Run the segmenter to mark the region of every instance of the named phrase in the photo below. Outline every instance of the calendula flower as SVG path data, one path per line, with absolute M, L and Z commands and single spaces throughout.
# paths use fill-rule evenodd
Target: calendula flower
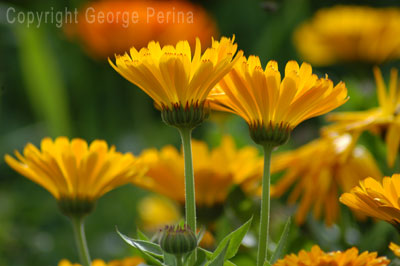
M 330 65 L 335 63 L 356 61 L 360 62 L 379 63 L 392 59 L 400 58 L 400 9 L 396 8 L 377 8 L 362 6 L 334 6 L 336 7 L 322 9 L 318 11 L 313 18 L 299 26 L 294 33 L 294 43 L 303 58 L 313 64 L 318 65 Z
M 252 137 L 256 143 L 272 142 L 277 145 L 284 143 L 288 138 L 291 130 L 304 120 L 324 114 L 346 102 L 347 98 L 347 90 L 343 82 L 333 87 L 333 82 L 327 78 L 319 78 L 314 74 L 309 64 L 303 63 L 300 68 L 296 61 L 288 61 L 285 70 L 285 76 L 282 80 L 276 61 L 269 61 L 264 71 L 257 56 L 251 56 L 247 59 L 242 57 L 232 70 L 219 84 L 220 88 L 218 88 L 210 95 L 211 107 L 217 110 L 235 113 L 245 119 L 249 126 Z
M 131 258 L 127 258 L 120 260 L 114 260 L 107 263 L 102 260 L 99 259 L 93 260 L 91 266 L 136 266 L 140 265 L 145 262 L 142 258 L 138 257 L 129 257 Z M 59 262 L 58 266 L 81 266 L 81 265 L 76 263 L 72 263 L 65 259 Z
M 398 257 L 400 257 L 400 246 L 392 242 L 389 245 L 389 249 L 392 250 L 393 253 Z
M 205 142 L 193 140 L 194 170 L 195 182 L 196 202 L 197 206 L 207 208 L 222 207 L 232 186 L 236 184 L 241 184 L 250 179 L 257 178 L 261 175 L 262 165 L 262 161 L 258 156 L 258 151 L 252 147 L 245 147 L 241 149 L 237 149 L 232 138 L 226 135 L 222 140 L 220 146 L 210 150 Z M 182 153 L 172 146 L 166 146 L 159 151 L 155 149 L 149 149 L 142 152 L 140 159 L 150 168 L 144 177 L 136 178 L 133 182 L 134 184 L 144 188 L 161 194 L 179 203 L 183 204 L 185 199 L 184 188 L 184 161 Z
M 308 213 L 312 208 L 313 216 L 317 219 L 324 217 L 327 225 L 331 225 L 337 220 L 339 213 L 339 206 L 337 198 L 340 192 L 348 192 L 368 175 L 378 179 L 382 176 L 372 155 L 362 146 L 353 147 L 351 136 L 348 134 L 343 136 L 321 138 L 313 141 L 293 151 L 283 152 L 272 157 L 272 167 L 271 172 L 276 173 L 284 171 L 286 173 L 271 187 L 271 197 L 280 197 L 292 187 L 294 187 L 288 198 L 288 203 L 292 204 L 299 202 L 298 209 L 296 213 L 295 219 L 298 224 L 303 224 Z
M 76 23 L 67 24 L 64 30 L 68 37 L 71 39 L 76 37 L 82 42 L 87 53 L 96 58 L 105 58 L 112 56 L 116 53 L 122 53 L 129 49 L 132 45 L 139 48 L 144 47 L 152 40 L 159 41 L 162 45 L 173 44 L 181 40 L 188 40 L 191 45 L 195 45 L 195 38 L 198 37 L 204 45 L 208 46 L 211 42 L 211 37 L 217 35 L 217 30 L 215 21 L 210 16 L 205 9 L 188 1 L 165 1 L 159 0 L 148 1 L 138 0 L 134 1 L 120 0 L 115 1 L 105 0 L 91 2 L 79 10 Z
M 158 196 L 149 196 L 142 199 L 138 204 L 138 212 L 143 228 L 148 231 L 154 231 L 158 230 L 166 225 L 173 224 L 177 224 L 182 217 L 180 211 L 179 206 L 176 205 L 176 203 L 166 198 Z
M 137 164 L 138 160 L 130 153 L 123 154 L 116 151 L 114 146 L 109 147 L 105 141 L 99 140 L 93 141 L 90 145 L 84 140 L 76 138 L 70 141 L 65 137 L 59 137 L 54 140 L 45 137 L 41 142 L 40 150 L 29 142 L 24 149 L 23 155 L 16 151 L 15 152 L 16 159 L 9 155 L 4 156 L 6 163 L 16 171 L 49 191 L 57 200 L 62 210 L 66 215 L 79 216 L 84 215 L 91 211 L 97 199 L 109 191 L 119 186 L 129 183 L 135 178 L 143 173 L 143 167 Z
M 383 177 L 382 183 L 370 177 L 369 177 L 364 180 L 360 181 L 359 186 L 354 187 L 350 192 L 342 194 L 339 201 L 351 208 L 367 215 L 387 222 L 393 225 L 398 229 L 400 229 L 400 209 L 399 204 L 400 192 L 400 174 L 395 174 L 391 177 Z
M 156 107 L 162 111 L 163 120 L 168 124 L 193 128 L 200 123 L 208 114 L 207 110 L 204 110 L 206 98 L 213 87 L 230 71 L 233 66 L 242 55 L 242 51 L 239 51 L 235 57 L 237 49 L 237 45 L 233 43 L 234 39 L 223 37 L 220 41 L 212 40 L 212 46 L 201 55 L 201 43 L 197 37 L 194 54 L 192 55 L 191 48 L 188 41 L 179 41 L 175 47 L 168 45 L 161 48 L 159 43 L 153 41 L 149 43 L 147 48 L 143 48 L 139 51 L 132 47 L 129 54 L 120 55 L 116 56 L 116 64 L 109 60 L 110 63 L 114 69 L 129 81 L 136 85 L 149 95 L 155 102 Z
M 321 250 L 319 246 L 314 245 L 310 251 L 301 250 L 297 255 L 295 254 L 286 255 L 283 259 L 277 261 L 274 266 L 326 266 L 334 266 L 383 266 L 387 265 L 391 262 L 385 257 L 378 257 L 377 252 L 370 252 L 366 251 L 360 254 L 357 248 L 353 247 L 342 252 L 342 251 L 325 252 Z
M 374 72 L 377 88 L 377 93 L 379 106 L 375 108 L 363 111 L 335 113 L 328 116 L 328 120 L 336 122 L 336 123 L 325 128 L 324 132 L 329 134 L 331 132 L 349 132 L 356 136 L 355 141 L 357 141 L 357 137 L 364 131 L 369 131 L 378 135 L 384 135 L 387 148 L 387 160 L 389 165 L 393 166 L 399 149 L 400 137 L 400 117 L 399 113 L 400 95 L 400 87 L 398 83 L 398 73 L 397 69 L 392 69 L 390 77 L 389 90 L 386 87 L 380 70 L 375 66 Z

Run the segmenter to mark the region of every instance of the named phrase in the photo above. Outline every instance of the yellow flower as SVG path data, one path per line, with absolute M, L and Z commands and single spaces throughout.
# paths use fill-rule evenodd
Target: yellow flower
M 258 178 L 262 170 L 262 159 L 258 157 L 258 151 L 252 147 L 245 147 L 241 149 L 237 149 L 231 137 L 225 136 L 222 140 L 220 146 L 212 150 L 210 150 L 205 142 L 192 140 L 196 199 L 196 205 L 205 207 L 222 206 L 232 186 L 236 184 L 241 184 L 249 179 Z M 134 184 L 152 191 L 159 193 L 180 203 L 183 204 L 185 199 L 184 188 L 184 160 L 182 155 L 175 147 L 167 146 L 158 151 L 155 149 L 150 149 L 143 151 L 140 157 L 149 168 L 148 172 L 144 177 L 135 179 Z
M 399 205 L 400 191 L 400 174 L 395 174 L 391 177 L 384 177 L 381 183 L 374 179 L 369 177 L 364 180 L 360 181 L 359 186 L 354 187 L 350 192 L 343 194 L 340 198 L 340 202 L 355 210 L 359 211 L 365 214 L 385 221 L 392 224 L 397 228 L 400 228 L 400 209 Z
M 315 218 L 318 219 L 324 216 L 326 224 L 331 225 L 336 221 L 339 214 L 339 205 L 337 200 L 339 191 L 348 192 L 361 180 L 368 176 L 372 176 L 379 179 L 382 176 L 373 157 L 366 149 L 361 146 L 356 147 L 352 146 L 351 136 L 349 134 L 341 136 L 321 138 L 313 141 L 293 151 L 283 152 L 272 157 L 272 166 L 271 173 L 286 172 L 271 188 L 271 197 L 279 197 L 293 187 L 288 199 L 289 204 L 293 204 L 299 201 L 299 204 L 296 215 L 296 223 L 303 224 L 307 215 L 311 208 Z
M 193 58 L 189 41 L 179 41 L 175 47 L 168 45 L 161 47 L 159 43 L 153 41 L 149 43 L 147 48 L 143 48 L 139 51 L 132 47 L 129 54 L 119 55 L 116 56 L 116 64 L 109 60 L 110 63 L 115 70 L 129 81 L 138 86 L 154 100 L 158 109 L 164 110 L 166 109 L 171 110 L 179 108 L 188 108 L 192 106 L 203 106 L 206 99 L 210 91 L 231 69 L 234 64 L 242 56 L 242 51 L 238 52 L 235 58 L 234 57 L 237 50 L 237 45 L 233 43 L 234 39 L 222 37 L 220 41 L 212 40 L 212 46 L 201 55 L 201 47 L 200 40 L 196 38 L 196 44 Z
M 315 65 L 329 65 L 340 62 L 359 61 L 373 63 L 380 63 L 387 60 L 400 58 L 400 9 L 396 8 L 376 8 L 361 6 L 337 6 L 335 7 L 322 9 L 317 12 L 312 19 L 299 26 L 294 34 L 294 43 L 303 58 Z
M 179 209 L 177 205 L 172 201 L 167 198 L 165 198 L 158 196 L 149 196 L 142 199 L 138 204 L 138 213 L 140 217 L 142 223 L 145 230 L 151 231 L 155 231 L 165 226 L 166 225 L 177 224 L 181 218 L 181 214 Z
M 372 252 L 370 253 L 366 251 L 360 254 L 357 248 L 353 247 L 343 252 L 341 251 L 328 252 L 328 253 L 322 251 L 318 245 L 314 245 L 310 251 L 301 250 L 298 255 L 294 254 L 287 255 L 282 259 L 277 261 L 274 265 L 275 266 L 328 266 L 326 265 L 333 266 L 386 266 L 391 262 L 385 257 L 378 257 L 377 252 Z
M 107 263 L 102 260 L 98 259 L 94 260 L 93 259 L 92 266 L 137 266 L 145 262 L 142 258 L 138 257 L 129 257 L 131 258 L 127 258 L 120 260 L 114 260 Z M 82 266 L 79 264 L 74 264 L 65 259 L 64 259 L 59 262 L 58 266 Z
M 276 61 L 269 61 L 264 71 L 257 56 L 251 56 L 247 59 L 242 57 L 232 70 L 219 84 L 220 87 L 210 94 L 211 107 L 217 110 L 235 113 L 245 119 L 249 126 L 253 138 L 257 143 L 270 140 L 275 141 L 279 145 L 285 142 L 289 136 L 291 130 L 304 120 L 324 114 L 346 102 L 347 98 L 347 90 L 344 83 L 333 86 L 332 81 L 327 78 L 319 78 L 313 73 L 310 64 L 303 63 L 300 68 L 296 61 L 288 61 L 285 70 L 285 76 L 282 80 Z
M 392 242 L 391 242 L 389 246 L 389 249 L 392 250 L 393 253 L 398 257 L 400 257 L 400 246 Z
M 134 178 L 143 174 L 143 167 L 138 167 L 137 160 L 131 153 L 122 154 L 115 151 L 115 146 L 109 147 L 105 141 L 97 140 L 93 141 L 89 147 L 86 141 L 77 138 L 70 141 L 64 137 L 58 137 L 54 141 L 49 138 L 44 138 L 41 142 L 41 151 L 30 143 L 27 144 L 22 155 L 17 151 L 15 151 L 16 160 L 9 155 L 4 156 L 6 163 L 16 171 L 36 183 L 48 190 L 57 200 L 63 212 L 67 215 L 84 215 L 91 211 L 97 199 L 109 191 L 117 187 L 131 182 Z
M 378 68 L 374 67 L 374 71 L 377 87 L 377 92 L 379 107 L 364 111 L 335 113 L 328 116 L 328 120 L 338 122 L 325 128 L 324 132 L 328 133 L 333 132 L 350 132 L 357 137 L 353 141 L 357 141 L 357 138 L 363 131 L 369 131 L 378 135 L 384 134 L 387 147 L 387 160 L 389 165 L 393 166 L 398 152 L 400 140 L 400 117 L 399 113 L 400 101 L 400 93 L 398 81 L 398 74 L 397 69 L 392 69 L 390 79 L 389 88 L 388 92 L 383 80 L 381 72 Z

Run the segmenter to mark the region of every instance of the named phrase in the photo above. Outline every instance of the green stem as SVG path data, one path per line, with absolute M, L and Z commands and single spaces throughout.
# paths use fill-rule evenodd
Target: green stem
M 185 169 L 185 212 L 186 222 L 192 230 L 196 233 L 196 212 L 195 193 L 195 189 L 193 169 L 192 155 L 191 142 L 191 134 L 192 130 L 187 128 L 178 128 L 181 136 L 183 148 Z
M 193 166 L 192 154 L 191 141 L 191 135 L 192 129 L 186 128 L 178 128 L 181 136 L 184 156 L 185 174 L 185 213 L 186 223 L 190 228 L 196 234 L 196 212 L 195 189 L 194 177 Z M 188 261 L 188 265 L 194 265 L 197 255 L 196 249 L 193 254 Z
M 91 266 L 91 261 L 88 248 L 87 245 L 84 228 L 84 218 L 74 217 L 72 218 L 71 218 L 74 230 L 74 234 L 79 255 L 81 262 L 82 266 Z
M 257 266 L 262 266 L 267 258 L 267 254 L 269 235 L 270 206 L 270 172 L 271 158 L 273 147 L 274 146 L 266 144 L 268 145 L 264 145 L 264 170 L 262 182 L 261 208 L 260 222 L 259 241 L 258 245 Z
M 176 266 L 183 266 L 182 257 L 181 255 L 176 255 L 176 262 L 177 262 Z

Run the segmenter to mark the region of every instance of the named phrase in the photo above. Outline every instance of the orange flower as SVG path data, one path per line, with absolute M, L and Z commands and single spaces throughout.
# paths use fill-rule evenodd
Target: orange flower
M 78 23 L 74 24 L 69 24 L 65 30 L 68 36 L 77 36 L 83 43 L 88 53 L 97 58 L 106 58 L 116 53 L 119 54 L 124 52 L 133 46 L 138 48 L 145 47 L 149 41 L 154 40 L 160 42 L 161 45 L 174 44 L 181 40 L 188 40 L 192 47 L 195 43 L 195 38 L 198 37 L 204 45 L 204 47 L 208 47 L 211 42 L 211 37 L 217 35 L 217 29 L 214 21 L 202 7 L 183 1 L 117 1 L 104 0 L 97 2 L 92 2 L 80 10 L 78 17 Z
M 273 266 L 338 266 L 382 266 L 387 265 L 391 262 L 385 257 L 377 257 L 377 252 L 372 252 L 370 253 L 366 251 L 360 254 L 357 249 L 358 248 L 353 247 L 343 252 L 337 251 L 326 253 L 321 250 L 319 246 L 314 245 L 309 252 L 302 250 L 297 254 L 299 255 L 292 254 L 285 256 L 285 258 L 278 261 Z

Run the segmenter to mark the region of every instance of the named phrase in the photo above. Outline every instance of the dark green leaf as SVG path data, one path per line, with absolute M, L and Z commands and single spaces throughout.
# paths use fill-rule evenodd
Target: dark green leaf
M 276 249 L 272 255 L 270 262 L 273 264 L 274 263 L 282 256 L 285 244 L 286 244 L 289 233 L 291 221 L 291 217 L 289 217 L 286 223 L 280 239 L 279 241 Z
M 212 260 L 208 263 L 205 265 L 210 266 L 223 266 L 224 264 L 226 254 L 229 247 L 230 241 L 229 239 L 228 241 L 225 245 L 221 252 Z
M 232 232 L 223 239 L 218 246 L 214 252 L 212 256 L 213 259 L 216 258 L 225 247 L 229 241 L 229 245 L 227 251 L 226 258 L 229 259 L 235 256 L 239 248 L 244 237 L 248 231 L 250 227 L 252 221 L 251 217 L 247 222 L 236 230 Z

